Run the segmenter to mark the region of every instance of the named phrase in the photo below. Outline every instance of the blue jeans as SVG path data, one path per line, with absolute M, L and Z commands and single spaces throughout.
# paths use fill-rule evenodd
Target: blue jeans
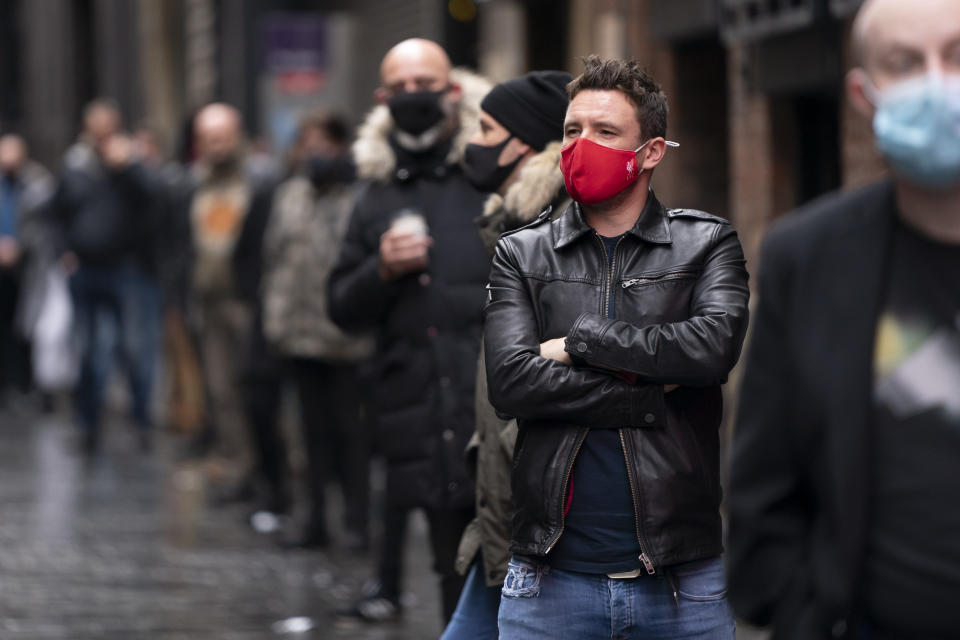
M 485 584 L 482 559 L 479 553 L 469 572 L 455 611 L 440 640 L 497 640 L 498 636 L 497 622 L 501 590 L 499 586 L 490 587 Z
M 82 425 L 88 432 L 95 433 L 99 428 L 105 390 L 118 352 L 122 357 L 130 379 L 133 419 L 141 429 L 150 427 L 149 407 L 159 344 L 159 292 L 152 280 L 131 265 L 114 267 L 82 267 L 71 277 L 70 286 L 74 307 L 74 323 L 79 342 L 81 358 L 80 374 L 75 391 L 77 407 Z
M 162 344 L 162 304 L 160 288 L 154 277 L 135 269 L 128 277 L 129 294 L 135 302 L 131 317 L 126 318 L 128 326 L 126 330 L 130 336 L 133 353 L 128 355 L 127 367 L 132 401 L 132 416 L 136 425 L 142 428 L 149 428 L 152 423 L 150 411 L 152 396 Z
M 724 571 L 721 558 L 716 558 L 677 565 L 669 568 L 678 593 L 675 601 L 670 581 L 661 576 L 642 576 L 630 579 L 613 579 L 604 575 L 584 574 L 553 569 L 511 557 L 503 589 L 499 617 L 500 640 L 618 639 L 673 640 L 690 638 L 734 640 L 735 622 L 727 601 Z

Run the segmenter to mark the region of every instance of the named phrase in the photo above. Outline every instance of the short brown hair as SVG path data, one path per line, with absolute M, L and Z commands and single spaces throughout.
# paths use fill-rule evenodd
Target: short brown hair
M 585 67 L 584 72 L 567 85 L 567 91 L 571 102 L 581 91 L 590 90 L 608 91 L 615 90 L 624 93 L 634 106 L 643 138 L 647 139 L 666 136 L 668 107 L 666 97 L 660 87 L 644 69 L 634 60 L 604 59 L 597 55 L 590 55 L 581 59 Z

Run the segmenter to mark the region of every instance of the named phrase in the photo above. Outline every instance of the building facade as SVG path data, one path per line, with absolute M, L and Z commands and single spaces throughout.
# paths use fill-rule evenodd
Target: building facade
M 110 96 L 120 104 L 129 126 L 146 120 L 165 135 L 171 152 L 178 149 L 188 117 L 199 106 L 214 99 L 233 103 L 243 112 L 248 130 L 280 151 L 299 113 L 314 106 L 339 110 L 358 123 L 371 105 L 382 54 L 400 39 L 421 35 L 445 45 L 455 64 L 474 67 L 498 82 L 532 69 L 565 68 L 576 74 L 581 67 L 577 57 L 591 53 L 640 59 L 663 85 L 671 101 L 670 136 L 682 143 L 656 172 L 655 187 L 668 203 L 705 209 L 731 218 L 740 230 L 749 259 L 754 257 L 764 230 L 773 218 L 832 188 L 864 184 L 883 170 L 872 147 L 869 124 L 853 114 L 843 99 L 843 78 L 851 59 L 846 44 L 852 15 L 860 0 L 71 0 L 9 0 L 0 4 L 0 130 L 23 132 L 40 160 L 52 166 L 75 136 L 83 103 L 97 96 Z

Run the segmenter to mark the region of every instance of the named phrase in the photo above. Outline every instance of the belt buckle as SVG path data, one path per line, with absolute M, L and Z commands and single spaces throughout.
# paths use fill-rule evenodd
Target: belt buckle
M 644 569 L 640 568 L 631 571 L 615 573 L 608 573 L 607 576 L 612 579 L 629 579 L 636 578 L 642 575 Z

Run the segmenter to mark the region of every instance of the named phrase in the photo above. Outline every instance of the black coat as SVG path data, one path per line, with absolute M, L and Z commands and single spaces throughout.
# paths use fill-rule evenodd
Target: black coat
M 760 625 L 773 624 L 776 638 L 810 639 L 853 636 L 851 619 L 866 542 L 868 494 L 870 487 L 870 417 L 873 383 L 872 369 L 875 329 L 882 302 L 885 271 L 895 215 L 892 185 L 880 183 L 859 191 L 821 199 L 783 221 L 768 235 L 763 250 L 753 337 L 746 364 L 734 441 L 730 492 L 728 553 L 730 598 L 736 612 L 746 620 Z
M 664 208 L 651 192 L 635 226 L 618 241 L 611 263 L 600 237 L 586 224 L 576 203 L 559 217 L 503 236 L 497 245 L 490 278 L 490 301 L 486 308 L 485 351 L 491 402 L 498 410 L 518 418 L 519 429 L 511 481 L 515 508 L 511 549 L 516 554 L 546 556 L 563 533 L 567 484 L 578 452 L 590 429 L 618 429 L 624 450 L 643 561 L 650 574 L 670 565 L 720 555 L 721 539 L 718 433 L 722 412 L 720 387 L 737 361 L 747 325 L 748 278 L 737 234 L 727 221 L 699 211 Z M 540 357 L 540 343 L 563 336 L 575 367 Z M 610 292 L 615 300 L 616 320 L 606 317 Z M 630 384 L 610 371 L 634 375 L 638 384 Z M 680 388 L 664 394 L 666 384 L 681 384 Z
M 377 336 L 376 367 L 377 446 L 388 463 L 388 488 L 396 504 L 447 508 L 469 506 L 473 501 L 473 487 L 464 469 L 463 451 L 474 429 L 474 389 L 489 257 L 472 224 L 483 205 L 483 195 L 473 188 L 455 165 L 447 164 L 441 154 L 431 167 L 399 167 L 392 180 L 368 183 L 361 191 L 350 221 L 338 263 L 331 275 L 328 288 L 330 317 L 346 331 L 375 331 Z M 395 213 L 406 208 L 423 213 L 435 243 L 431 251 L 429 267 L 424 274 L 410 274 L 393 283 L 384 283 L 377 273 L 380 237 L 389 227 Z
M 146 167 L 135 163 L 118 170 L 109 170 L 102 166 L 91 151 L 86 158 L 85 164 L 68 164 L 61 174 L 58 186 L 50 204 L 50 211 L 56 252 L 72 251 L 84 266 L 109 267 L 140 262 L 151 241 L 149 231 L 155 223 L 156 210 L 153 204 L 158 188 L 155 178 Z

